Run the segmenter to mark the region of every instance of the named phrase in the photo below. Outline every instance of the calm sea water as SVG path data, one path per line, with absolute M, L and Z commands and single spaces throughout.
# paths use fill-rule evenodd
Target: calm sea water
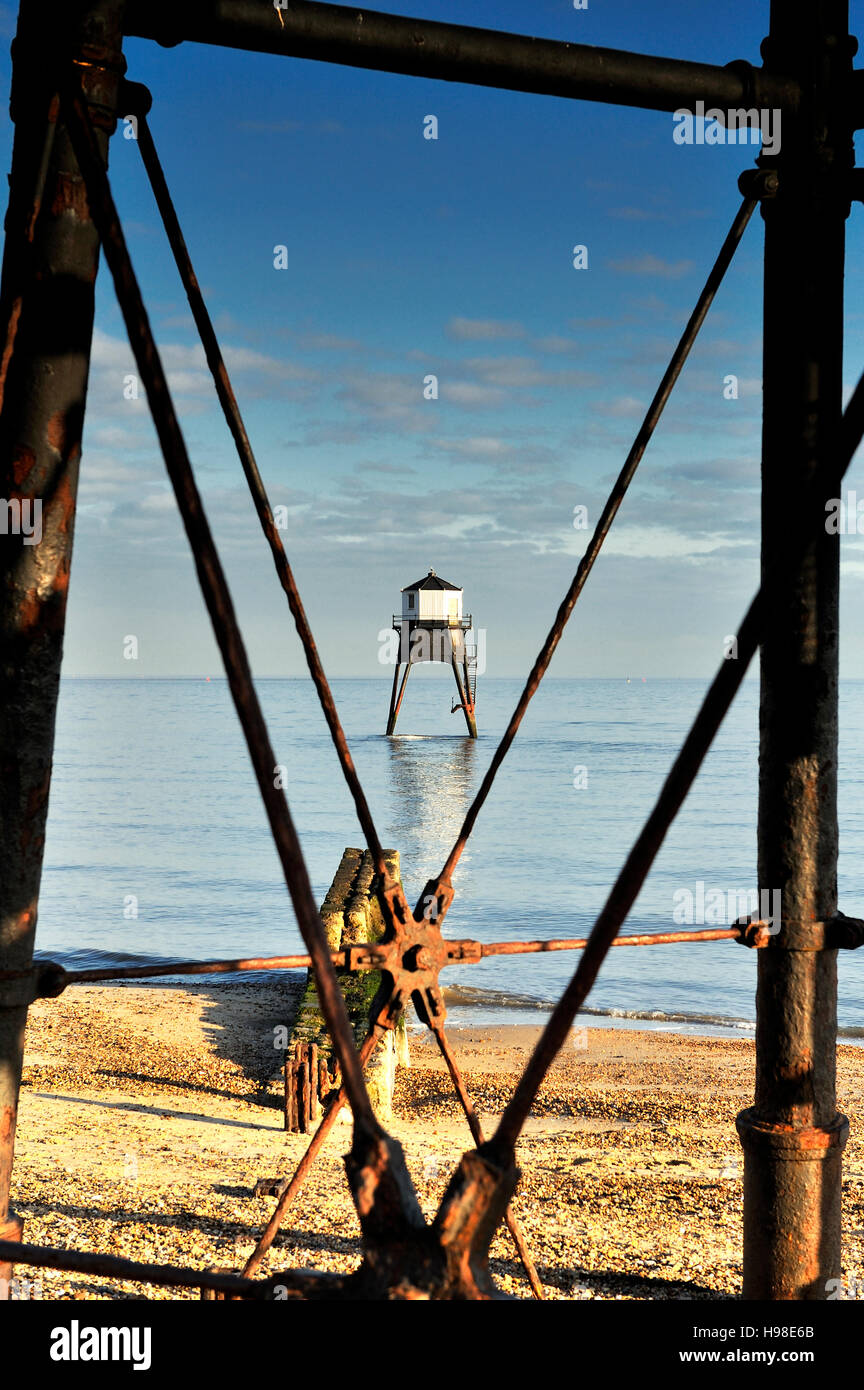
M 72 680 L 62 686 L 38 935 L 39 952 L 73 966 L 285 953 L 303 950 L 225 682 L 214 680 Z M 547 679 L 533 702 L 459 865 L 446 932 L 488 941 L 587 935 L 701 699 L 704 682 Z M 479 680 L 477 743 L 462 737 L 461 715 L 449 715 L 451 685 L 426 670 L 413 675 L 395 739 L 384 738 L 389 681 L 336 680 L 333 689 L 384 845 L 399 849 L 410 902 L 442 864 L 520 690 L 518 680 Z M 743 689 L 624 930 L 670 929 L 677 891 L 748 890 L 755 884 L 757 686 L 752 681 Z M 756 954 L 728 943 L 612 950 L 586 1010 L 627 1023 L 702 1032 L 753 1026 Z M 289 799 L 320 902 L 345 846 L 363 843 L 311 685 L 305 680 L 261 680 L 259 688 L 278 760 L 287 767 Z M 539 1019 L 576 967 L 574 952 L 498 959 L 446 971 L 453 1022 Z M 843 684 L 840 767 L 841 907 L 854 916 L 864 910 L 864 682 Z M 864 1037 L 864 953 L 840 953 L 840 1024 L 846 1038 Z M 576 767 L 587 785 L 574 787 Z

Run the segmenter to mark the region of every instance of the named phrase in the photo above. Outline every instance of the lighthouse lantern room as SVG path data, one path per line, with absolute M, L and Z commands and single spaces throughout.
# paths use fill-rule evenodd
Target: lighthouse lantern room
M 463 614 L 463 589 L 438 576 L 432 568 L 426 575 L 402 589 L 402 612 L 393 616 L 393 627 L 400 635 L 386 734 L 393 735 L 411 667 L 423 661 L 445 662 L 451 664 L 455 677 L 459 699 L 453 703 L 451 713 L 463 710 L 470 737 L 477 738 L 475 711 L 477 665 L 477 648 L 466 639 L 473 626 L 472 616 Z

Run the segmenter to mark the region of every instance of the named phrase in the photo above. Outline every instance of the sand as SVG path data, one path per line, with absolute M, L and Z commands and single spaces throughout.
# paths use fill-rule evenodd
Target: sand
M 256 1179 L 292 1172 L 309 1139 L 284 1133 L 273 1028 L 288 1019 L 301 976 L 283 980 L 150 988 L 78 987 L 31 1007 L 12 1200 L 24 1220 L 26 1242 L 202 1267 L 240 1268 L 272 1211 L 275 1199 L 251 1196 Z M 740 1287 L 741 1159 L 733 1117 L 752 1100 L 753 1042 L 589 1026 L 574 1033 L 545 1084 L 519 1147 L 521 1181 L 514 1204 L 550 1299 L 732 1299 Z M 411 1032 L 412 1066 L 399 1074 L 391 1133 L 400 1140 L 425 1213 L 432 1217 L 453 1167 L 469 1143 L 465 1124 L 437 1051 L 421 1032 Z M 348 1272 L 360 1262 L 359 1229 L 341 1165 L 351 1134 L 348 1119 L 335 1125 L 306 1191 L 294 1205 L 261 1272 L 307 1267 Z M 504 1106 L 539 1030 L 516 1027 L 451 1029 L 452 1041 L 487 1133 Z M 864 1048 L 838 1048 L 838 1100 L 852 1127 L 844 1167 L 844 1277 L 864 1278 Z M 39 1282 L 44 1299 L 198 1298 L 198 1293 L 17 1267 L 17 1277 Z M 492 1245 L 492 1269 L 500 1286 L 523 1298 L 530 1292 L 506 1231 Z

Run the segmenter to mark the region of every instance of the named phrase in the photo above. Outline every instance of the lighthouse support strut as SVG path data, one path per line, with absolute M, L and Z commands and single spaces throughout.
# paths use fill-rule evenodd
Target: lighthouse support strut
M 398 698 L 396 697 L 397 685 L 401 663 L 397 661 L 391 696 L 391 702 L 387 728 L 387 737 L 394 733 L 398 716 L 404 696 L 408 676 L 413 662 L 409 660 L 406 664 L 401 686 L 399 689 Z
M 451 663 L 459 693 L 460 705 L 464 714 L 470 738 L 477 739 L 477 730 L 473 704 L 470 699 L 470 694 L 467 679 L 467 667 L 466 671 L 466 680 L 464 688 L 455 655 L 451 659 Z

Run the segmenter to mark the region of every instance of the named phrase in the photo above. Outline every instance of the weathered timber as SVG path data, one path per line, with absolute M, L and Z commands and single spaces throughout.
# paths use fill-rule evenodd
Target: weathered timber
M 286 1059 L 296 1079 L 285 1091 L 291 1090 L 293 1104 L 286 1108 L 286 1129 L 305 1130 L 317 1117 L 320 1102 L 331 1090 L 336 1074 L 335 1057 L 318 1000 L 314 974 L 310 971 L 288 1044 Z M 360 943 L 378 941 L 384 933 L 384 923 L 377 895 L 377 877 L 370 852 L 347 847 L 320 910 L 330 948 L 336 950 Z M 366 1068 L 367 1084 L 377 1116 L 385 1123 L 390 1117 L 397 1064 L 408 1065 L 407 1035 L 404 1016 L 394 1032 L 389 1032 L 376 1049 Z M 381 972 L 340 970 L 336 972 L 359 1050 L 368 1031 L 371 1006 L 381 984 Z M 399 852 L 385 849 L 385 861 L 393 882 L 400 877 Z M 295 1051 L 302 1044 L 302 1057 Z M 304 1109 L 302 1096 L 308 1096 Z

